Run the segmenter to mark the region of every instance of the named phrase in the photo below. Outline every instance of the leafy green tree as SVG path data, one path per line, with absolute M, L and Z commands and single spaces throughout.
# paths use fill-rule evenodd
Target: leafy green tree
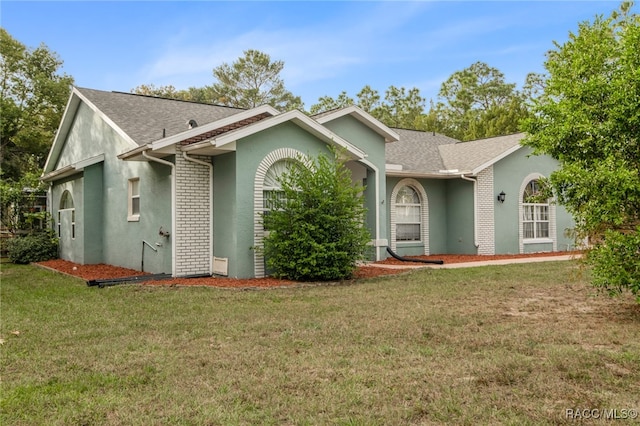
M 25 172 L 18 181 L 0 180 L 0 220 L 3 227 L 11 234 L 15 235 L 19 234 L 30 233 L 39 230 L 38 224 L 46 221 L 46 214 L 43 212 L 32 212 L 31 209 L 36 203 L 37 197 L 45 194 L 46 186 L 39 178 L 40 172 Z M 38 168 L 31 164 L 30 169 L 36 169 Z
M 424 111 L 424 98 L 420 95 L 420 91 L 415 87 L 407 91 L 404 87 L 398 88 L 391 85 L 385 93 L 384 102 L 371 110 L 371 114 L 390 127 L 400 128 L 415 129 L 417 121 Z
M 318 103 L 312 105 L 309 112 L 313 115 L 319 113 L 341 108 L 347 107 L 355 104 L 354 100 L 348 96 L 346 91 L 342 91 L 335 99 L 328 96 L 324 96 L 319 98 Z
M 144 84 L 138 86 L 131 90 L 132 93 L 148 96 L 153 96 L 165 98 L 205 103 L 214 103 L 214 94 L 211 86 L 205 86 L 200 88 L 194 87 L 190 87 L 185 90 L 178 90 L 172 85 L 160 86 L 156 86 L 152 84 Z
M 263 216 L 264 226 L 269 232 L 264 241 L 264 252 L 267 266 L 276 276 L 301 281 L 323 281 L 350 278 L 356 267 L 356 262 L 362 259 L 371 237 L 363 223 L 365 215 L 363 188 L 352 183 L 350 172 L 336 152 L 335 160 L 321 154 L 317 159 L 303 158 L 291 163 L 291 168 L 280 177 L 282 190 L 270 199 L 272 210 Z
M 407 90 L 403 87 L 390 86 L 385 93 L 384 101 L 378 92 L 367 85 L 357 95 L 356 102 L 344 91 L 335 99 L 328 96 L 321 97 L 317 104 L 312 105 L 310 112 L 314 114 L 351 105 L 355 105 L 367 112 L 390 127 L 414 129 L 424 110 L 424 99 L 417 88 Z
M 442 85 L 438 96 L 444 100 L 433 107 L 427 115 L 428 119 L 423 118 L 423 128 L 428 124 L 435 125 L 436 129 L 429 129 L 443 132 L 451 137 L 462 140 L 471 140 L 500 135 L 514 133 L 519 131 L 519 122 L 529 114 L 525 102 L 525 96 L 515 89 L 515 84 L 506 82 L 503 74 L 497 69 L 489 66 L 482 62 L 476 62 L 464 70 L 454 72 Z
M 545 65 L 548 75 L 543 94 L 534 102 L 534 114 L 524 123 L 528 135 L 525 142 L 540 154 L 548 154 L 560 161 L 560 169 L 551 175 L 548 182 L 549 188 L 575 217 L 579 237 L 588 237 L 592 247 L 587 258 L 593 269 L 593 284 L 614 295 L 628 289 L 640 299 L 640 18 L 631 12 L 632 3 L 626 2 L 608 18 L 596 17 L 593 22 L 580 22 L 577 33 L 570 33 L 569 40 L 548 53 Z
M 17 181 L 26 171 L 31 171 L 30 166 L 35 165 L 36 169 L 43 167 L 49 149 L 60 121 L 69 96 L 73 79 L 65 74 L 58 74 L 63 62 L 43 44 L 32 50 L 15 39 L 4 29 L 0 27 L 0 116 L 0 165 L 2 169 L 2 179 Z
M 280 110 L 302 109 L 303 105 L 301 98 L 294 95 L 286 89 L 280 74 L 284 67 L 284 61 L 272 61 L 268 54 L 251 49 L 244 52 L 243 56 L 231 64 L 225 63 L 213 69 L 213 74 L 216 81 L 211 87 L 214 103 L 242 108 L 251 108 L 266 104 L 270 105 Z

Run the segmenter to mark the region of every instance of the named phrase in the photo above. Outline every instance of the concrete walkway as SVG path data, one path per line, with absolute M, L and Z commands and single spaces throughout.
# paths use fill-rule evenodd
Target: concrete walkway
M 440 265 L 434 264 L 426 264 L 410 262 L 407 262 L 400 265 L 396 264 L 378 264 L 374 263 L 366 264 L 368 266 L 390 269 L 418 269 L 422 268 L 443 269 L 452 269 L 496 265 L 500 265 L 524 263 L 531 263 L 555 261 L 563 261 L 577 259 L 581 258 L 581 254 L 573 254 L 571 255 L 548 256 L 542 257 L 534 257 L 507 259 L 454 263 Z

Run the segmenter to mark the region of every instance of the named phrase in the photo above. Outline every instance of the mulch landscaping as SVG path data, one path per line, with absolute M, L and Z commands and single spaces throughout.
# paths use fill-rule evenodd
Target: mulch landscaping
M 140 283 L 146 285 L 179 286 L 204 286 L 234 288 L 265 288 L 295 286 L 301 284 L 297 282 L 267 277 L 267 278 L 240 279 L 220 277 L 203 277 L 201 278 L 174 278 L 170 279 L 141 281 Z M 148 275 L 146 273 L 135 270 L 105 264 L 81 265 L 63 259 L 56 259 L 37 263 L 41 266 L 84 279 L 85 281 Z M 431 260 L 443 260 L 445 264 L 494 260 L 561 255 L 570 254 L 566 252 L 557 252 L 553 253 L 541 253 L 522 255 L 496 255 L 492 256 L 478 255 L 447 255 L 413 256 L 411 258 Z M 397 268 L 393 269 L 376 266 L 365 266 L 358 267 L 354 274 L 353 280 L 404 273 L 412 268 Z M 383 265 L 398 265 L 416 266 L 422 264 L 403 262 L 393 258 L 389 258 L 375 263 Z

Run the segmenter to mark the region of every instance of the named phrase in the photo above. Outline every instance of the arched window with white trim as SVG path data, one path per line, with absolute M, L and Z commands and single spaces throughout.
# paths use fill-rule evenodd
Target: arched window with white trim
M 555 203 L 550 200 L 541 198 L 541 180 L 545 177 L 538 173 L 530 173 L 522 182 L 520 188 L 518 204 L 519 204 L 519 249 L 521 254 L 531 250 L 526 248 L 528 244 L 537 251 L 557 251 L 556 207 Z
M 391 246 L 392 250 L 396 250 L 399 244 L 409 246 L 419 244 L 424 246 L 423 254 L 429 254 L 428 213 L 428 202 L 427 195 L 422 185 L 415 179 L 408 178 L 402 180 L 396 184 L 391 194 L 390 218 L 391 226 Z
M 304 156 L 300 151 L 290 148 L 280 148 L 270 153 L 262 160 L 257 169 L 254 181 L 254 245 L 256 249 L 254 252 L 254 271 L 255 277 L 263 277 L 265 274 L 264 258 L 261 251 L 265 234 L 262 217 L 264 213 L 271 208 L 269 201 L 274 193 L 280 191 L 281 187 L 279 181 L 279 177 L 289 168 L 291 163 L 300 159 L 304 161 Z
M 273 164 L 267 171 L 264 178 L 263 189 L 263 213 L 267 212 L 273 208 L 272 206 L 274 197 L 281 199 L 284 195 L 281 186 L 280 177 L 290 169 L 293 160 L 289 159 L 282 159 Z
M 417 191 L 410 186 L 403 186 L 399 191 L 396 197 L 396 241 L 421 241 L 421 203 Z
M 528 182 L 522 194 L 522 206 L 523 214 L 522 218 L 523 236 L 524 240 L 535 239 L 546 239 L 550 238 L 550 219 L 549 204 L 547 200 L 540 200 L 540 187 L 538 179 L 535 179 Z
M 70 224 L 71 238 L 75 239 L 76 233 L 75 224 L 75 208 L 73 198 L 71 194 L 67 189 L 62 194 L 60 199 L 59 210 L 57 214 L 57 233 L 59 238 L 63 237 L 62 236 L 62 211 L 69 212 L 70 214 Z

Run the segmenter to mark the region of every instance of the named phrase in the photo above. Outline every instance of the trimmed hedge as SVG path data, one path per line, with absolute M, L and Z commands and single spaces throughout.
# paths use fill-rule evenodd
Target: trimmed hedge
M 32 262 L 36 262 L 53 259 L 58 257 L 58 238 L 54 237 L 52 232 L 40 232 L 40 233 L 14 238 L 8 241 L 8 256 L 10 261 L 17 264 L 27 264 Z

